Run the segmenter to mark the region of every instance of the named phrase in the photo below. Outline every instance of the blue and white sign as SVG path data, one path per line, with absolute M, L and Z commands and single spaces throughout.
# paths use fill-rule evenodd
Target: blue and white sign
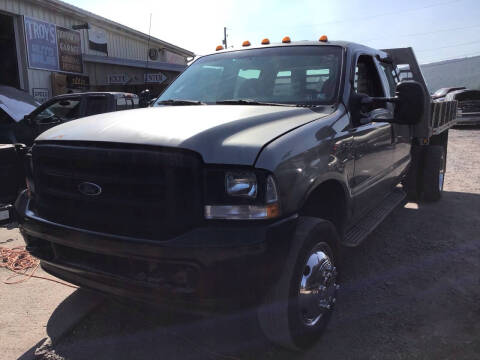
M 50 70 L 59 70 L 58 55 L 57 37 L 56 30 L 56 26 L 53 24 L 38 20 L 25 16 L 24 18 L 26 43 L 29 67 L 34 68 Z

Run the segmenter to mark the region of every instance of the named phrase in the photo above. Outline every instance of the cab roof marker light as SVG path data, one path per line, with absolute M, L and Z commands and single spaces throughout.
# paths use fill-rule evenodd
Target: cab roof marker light
M 219 51 L 224 49 L 222 45 L 218 45 L 216 48 L 216 51 Z
M 289 36 L 285 36 L 282 40 L 282 43 L 290 43 L 291 41 L 290 37 Z
M 270 40 L 268 38 L 264 38 L 261 42 L 262 45 L 266 45 L 270 44 Z
M 250 41 L 247 40 L 243 42 L 242 45 L 243 47 L 247 47 L 251 45 Z
M 319 39 L 320 42 L 328 42 L 328 37 L 326 35 L 322 35 Z

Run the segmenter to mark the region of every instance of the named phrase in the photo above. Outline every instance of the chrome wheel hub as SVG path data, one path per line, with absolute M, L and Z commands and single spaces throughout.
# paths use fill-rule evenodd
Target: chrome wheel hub
M 306 326 L 314 326 L 328 310 L 330 310 L 335 302 L 335 293 L 339 286 L 336 283 L 337 271 L 332 261 L 326 252 L 320 247 L 315 247 L 311 252 L 306 261 L 299 289 L 299 307 L 301 319 Z

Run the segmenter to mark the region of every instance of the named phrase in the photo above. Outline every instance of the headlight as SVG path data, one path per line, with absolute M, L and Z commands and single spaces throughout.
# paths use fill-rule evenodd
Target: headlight
M 206 203 L 204 213 L 206 219 L 252 220 L 257 219 L 271 219 L 280 216 L 280 207 L 277 188 L 274 178 L 265 171 L 258 170 L 234 171 L 230 171 L 212 170 L 207 177 L 207 186 Z M 220 180 L 223 176 L 225 186 L 221 186 Z
M 226 189 L 226 193 L 230 196 L 246 197 L 251 198 L 256 198 L 257 194 L 257 179 L 255 173 L 251 172 L 227 172 L 225 179 Z

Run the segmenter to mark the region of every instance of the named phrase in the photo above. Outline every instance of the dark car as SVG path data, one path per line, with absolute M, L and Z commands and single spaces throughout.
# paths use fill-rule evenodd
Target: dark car
M 89 92 L 85 93 L 79 93 L 60 95 L 52 98 L 22 119 L 16 127 L 15 132 L 18 142 L 30 145 L 37 136 L 47 130 L 62 123 L 89 116 L 110 112 L 137 108 L 139 104 L 139 100 L 137 95 L 129 93 L 113 92 Z
M 458 90 L 450 93 L 444 98 L 448 101 L 454 100 L 458 101 L 458 110 L 457 114 L 456 125 L 480 125 L 480 90 L 472 90 L 466 89 L 464 90 Z
M 432 99 L 435 100 L 440 100 L 444 99 L 446 95 L 452 92 L 459 90 L 466 89 L 465 87 L 444 87 L 446 88 L 441 88 L 436 91 L 432 94 Z

